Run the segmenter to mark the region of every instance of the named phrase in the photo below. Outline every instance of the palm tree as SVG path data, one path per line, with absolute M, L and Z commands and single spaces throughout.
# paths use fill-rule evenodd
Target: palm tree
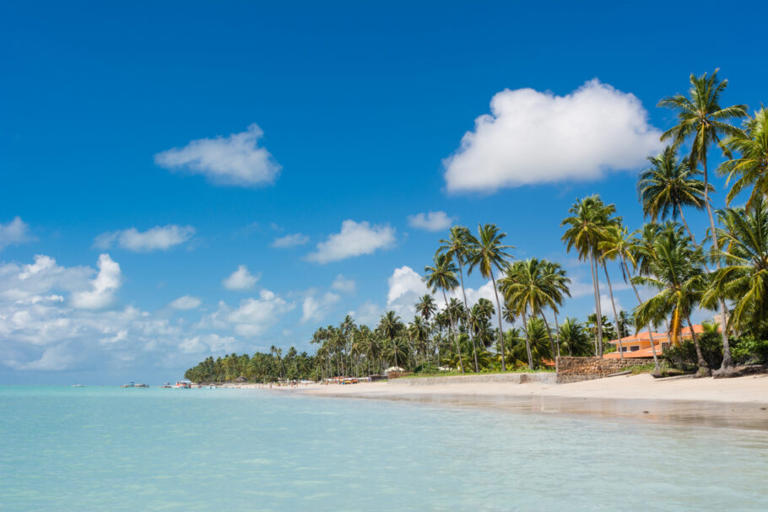
M 437 254 L 444 254 L 457 262 L 459 271 L 460 283 L 462 292 L 464 307 L 469 310 L 463 279 L 463 264 L 471 259 L 471 253 L 472 249 L 477 243 L 468 228 L 461 226 L 453 226 L 450 230 L 450 235 L 449 239 L 441 239 Z M 470 330 L 470 339 L 472 343 L 475 372 L 479 372 L 477 353 L 475 342 Z
M 582 325 L 574 318 L 566 318 L 564 322 L 559 326 L 558 335 L 560 342 L 568 352 L 569 356 L 586 354 L 589 350 L 589 342 L 586 334 L 583 329 Z
M 399 317 L 394 311 L 387 311 L 380 319 L 377 329 L 381 334 L 387 343 L 385 350 L 391 355 L 393 355 L 395 360 L 395 366 L 399 366 L 397 356 L 402 353 L 400 345 L 402 344 L 401 336 L 404 326 Z
M 720 240 L 722 247 L 718 254 L 724 259 L 724 266 L 715 272 L 710 286 L 701 304 L 706 307 L 713 304 L 717 297 L 725 297 L 733 302 L 734 306 L 728 325 L 740 332 L 748 330 L 759 339 L 764 339 L 766 323 L 768 319 L 768 208 L 761 194 L 753 199 L 751 208 L 728 208 L 717 212 L 725 229 L 720 230 Z
M 659 107 L 667 107 L 677 111 L 678 124 L 661 135 L 661 140 L 673 140 L 673 147 L 677 148 L 687 140 L 690 140 L 691 150 L 689 158 L 690 165 L 693 169 L 701 162 L 703 169 L 704 191 L 704 202 L 708 215 L 714 247 L 719 247 L 716 228 L 710 200 L 707 161 L 709 147 L 714 143 L 722 146 L 722 136 L 734 137 L 739 135 L 740 130 L 728 122 L 746 116 L 748 108 L 744 105 L 736 105 L 725 107 L 720 107 L 720 96 L 727 86 L 728 80 L 718 80 L 717 69 L 709 76 L 705 73 L 698 77 L 692 74 L 689 79 L 691 84 L 688 97 L 679 94 L 663 99 L 659 102 Z M 727 332 L 727 328 L 722 328 L 723 357 L 722 370 L 732 365 Z M 724 300 L 720 300 L 721 313 L 723 317 L 727 317 L 727 308 Z M 720 269 L 720 260 L 717 258 L 717 268 Z
M 650 276 L 636 276 L 633 281 L 656 288 L 658 293 L 638 306 L 635 313 L 638 325 L 656 324 L 663 318 L 671 315 L 671 324 L 670 329 L 673 343 L 679 343 L 680 335 L 683 323 L 688 322 L 697 354 L 698 376 L 708 375 L 710 371 L 704 358 L 689 315 L 701 298 L 706 285 L 706 274 L 703 267 L 704 257 L 700 248 L 693 246 L 687 237 L 679 236 L 679 231 L 668 231 L 662 233 L 655 242 L 653 255 L 649 264 Z
M 612 308 L 614 319 L 614 323 L 616 330 L 620 354 L 620 358 L 623 359 L 623 354 L 621 340 L 621 329 L 619 323 L 619 318 L 613 293 L 612 285 L 607 267 L 607 260 L 615 259 L 616 255 L 613 251 L 605 250 L 611 246 L 605 244 L 610 242 L 608 242 L 612 233 L 616 230 L 620 230 L 622 226 L 621 218 L 617 217 L 608 220 L 602 239 L 598 243 L 598 248 L 600 255 L 600 261 L 603 267 L 609 292 L 609 296 Z
M 499 281 L 500 288 L 505 298 L 505 302 L 510 310 L 523 316 L 523 325 L 528 326 L 527 318 L 541 314 L 545 307 L 557 308 L 557 301 L 558 293 L 555 289 L 551 265 L 548 261 L 532 258 L 527 260 L 516 262 L 506 268 L 505 274 Z M 526 349 L 529 367 L 533 370 L 533 360 L 530 345 L 530 336 L 526 335 Z M 551 351 L 554 355 L 554 344 L 550 335 Z M 547 333 L 549 329 L 547 325 Z
M 501 233 L 496 225 L 490 224 L 478 225 L 478 238 L 473 240 L 470 255 L 468 275 L 477 267 L 483 277 L 492 281 L 496 301 L 497 311 L 501 311 L 500 303 L 494 274 L 494 270 L 500 271 L 506 267 L 511 256 L 506 250 L 514 247 L 502 244 L 502 240 L 506 237 L 506 233 Z M 498 341 L 502 351 L 502 371 L 506 371 L 506 367 L 503 340 L 501 315 L 497 315 L 498 319 Z
M 763 108 L 755 113 L 754 118 L 748 118 L 744 124 L 744 130 L 733 134 L 725 141 L 726 148 L 731 152 L 738 153 L 740 157 L 729 159 L 719 167 L 719 172 L 728 175 L 728 182 L 735 180 L 726 198 L 727 204 L 731 202 L 735 196 L 749 186 L 754 186 L 746 205 L 748 209 L 757 197 L 768 195 L 768 110 Z
M 599 281 L 597 275 L 597 267 L 599 255 L 599 244 L 606 235 L 606 229 L 611 224 L 609 220 L 615 211 L 615 205 L 605 205 L 597 194 L 576 201 L 569 211 L 572 215 L 562 221 L 561 226 L 568 226 L 562 238 L 566 245 L 567 251 L 576 250 L 581 261 L 590 260 L 594 294 L 596 316 L 602 318 L 600 303 Z M 602 331 L 602 321 L 597 321 L 597 332 L 596 355 L 602 357 L 603 352 Z
M 653 222 L 670 217 L 675 220 L 679 216 L 692 240 L 696 240 L 684 216 L 683 207 L 689 206 L 698 209 L 704 208 L 704 184 L 698 177 L 703 173 L 690 165 L 688 158 L 678 161 L 676 149 L 668 145 L 660 155 L 648 158 L 652 166 L 641 174 L 638 184 L 638 189 L 643 207 L 643 211 Z
M 550 284 L 549 288 L 553 306 L 551 306 L 555 322 L 556 350 L 556 354 L 553 348 L 553 357 L 559 357 L 560 353 L 559 330 L 557 319 L 557 315 L 559 311 L 559 307 L 562 306 L 566 296 L 570 298 L 570 289 L 569 291 L 570 280 L 562 266 L 558 263 L 545 261 L 544 275 Z M 551 332 L 546 317 L 542 312 L 541 314 L 547 328 L 548 332 Z
M 437 310 L 437 308 L 433 297 L 429 294 L 424 294 L 415 305 L 416 312 L 420 314 L 423 319 L 428 322 L 432 317 Z
M 439 254 L 435 256 L 433 266 L 426 266 L 424 278 L 427 286 L 434 292 L 441 290 L 444 298 L 445 306 L 447 311 L 449 305 L 446 292 L 454 289 L 460 284 L 456 277 L 456 272 L 457 268 L 453 263 L 451 258 L 443 254 Z M 449 315 L 451 334 L 455 340 L 457 351 L 459 354 L 459 363 L 461 372 L 464 373 L 464 369 L 458 337 L 455 331 L 455 325 L 453 317 Z

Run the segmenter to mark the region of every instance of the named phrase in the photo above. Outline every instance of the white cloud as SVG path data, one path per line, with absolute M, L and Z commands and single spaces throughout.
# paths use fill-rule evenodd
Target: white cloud
M 383 313 L 382 309 L 377 305 L 372 302 L 367 301 L 354 311 L 350 311 L 349 315 L 353 317 L 358 324 L 362 325 L 366 325 L 372 328 L 376 326 Z
M 179 345 L 179 349 L 184 353 L 218 353 L 223 354 L 232 353 L 238 345 L 237 339 L 230 336 L 221 336 L 214 333 L 185 337 Z
M 201 299 L 193 296 L 185 295 L 173 300 L 170 304 L 171 307 L 178 310 L 189 310 L 198 308 L 202 303 Z
M 239 265 L 236 271 L 235 271 L 223 281 L 223 286 L 230 290 L 246 290 L 254 287 L 260 276 L 255 276 L 250 273 L 245 265 Z
M 395 243 L 394 229 L 388 225 L 376 225 L 372 226 L 366 221 L 358 223 L 352 220 L 344 220 L 340 232 L 329 236 L 326 241 L 318 243 L 315 251 L 307 256 L 308 260 L 323 264 L 357 256 L 371 254 L 379 249 L 390 247 Z
M 611 302 L 610 295 L 606 293 L 607 294 L 601 294 L 600 299 L 601 313 L 612 321 L 613 321 L 613 311 Z M 616 313 L 622 312 L 623 308 L 618 298 L 614 295 L 614 300 L 616 307 Z
M 272 242 L 271 246 L 275 248 L 287 248 L 299 246 L 304 245 L 309 242 L 309 237 L 300 233 L 290 234 L 277 238 Z
M 7 360 L 6 364 L 18 370 L 28 370 L 51 371 L 64 370 L 71 366 L 75 359 L 68 349 L 65 343 L 47 348 L 43 352 L 39 359 L 24 363 L 21 363 L 14 360 Z
M 269 290 L 261 290 L 258 299 L 252 298 L 243 300 L 237 309 L 228 311 L 226 306 L 222 309 L 220 304 L 220 312 L 224 311 L 223 316 L 237 334 L 244 336 L 256 336 L 263 333 L 277 322 L 280 316 L 294 308 L 294 304 L 289 303 Z
M 353 293 L 356 288 L 356 284 L 354 280 L 345 278 L 342 274 L 338 274 L 332 283 L 331 288 L 337 291 L 344 293 Z
M 182 148 L 174 148 L 154 155 L 156 164 L 169 169 L 184 169 L 193 174 L 203 174 L 214 184 L 242 186 L 259 186 L 273 183 L 279 174 L 281 167 L 264 147 L 259 147 L 258 142 L 264 133 L 257 124 L 251 124 L 245 132 L 232 134 L 227 137 L 194 140 Z
M 454 219 L 450 217 L 443 211 L 432 211 L 434 212 L 420 213 L 414 215 L 408 216 L 408 222 L 410 226 L 417 229 L 421 229 L 429 231 L 439 231 L 444 230 L 451 226 Z
M 76 308 L 91 309 L 99 309 L 107 306 L 112 303 L 115 293 L 120 286 L 122 279 L 120 267 L 118 263 L 112 260 L 108 254 L 100 254 L 98 264 L 99 271 L 96 277 L 91 281 L 89 290 L 77 292 L 72 295 L 72 303 Z
M 396 268 L 388 279 L 387 309 L 395 311 L 403 320 L 408 320 L 415 315 L 415 304 L 428 290 L 421 276 L 408 266 L 404 266 Z
M 503 90 L 491 99 L 491 114 L 482 115 L 475 120 L 475 130 L 465 134 L 456 153 L 444 161 L 446 183 L 448 191 L 494 191 L 499 188 L 571 180 L 594 180 L 611 171 L 632 169 L 644 164 L 647 155 L 658 152 L 660 131 L 648 124 L 646 110 L 634 95 L 622 92 L 594 79 L 566 96 L 556 96 L 549 92 L 541 92 L 531 89 Z
M 572 277 L 569 288 L 572 298 L 577 298 L 585 296 L 593 296 L 594 292 L 594 288 L 592 282 L 583 281 L 577 277 Z M 612 279 L 612 286 L 614 294 L 617 292 L 631 289 L 630 285 L 621 280 L 615 283 Z M 608 290 L 607 283 L 604 281 L 600 281 L 599 285 L 601 293 Z
M 11 221 L 5 224 L 0 224 L 0 250 L 1 250 L 8 246 L 20 244 L 29 241 L 33 239 L 29 232 L 29 226 L 18 216 Z
M 121 248 L 137 252 L 148 252 L 156 250 L 167 250 L 188 241 L 195 233 L 195 229 L 191 226 L 165 225 L 167 226 L 157 226 L 142 232 L 134 228 L 100 234 L 95 240 L 94 246 L 101 249 L 107 249 L 116 244 Z
M 305 323 L 309 321 L 320 321 L 328 314 L 330 310 L 340 299 L 340 295 L 330 292 L 328 292 L 317 298 L 313 293 L 304 298 L 302 306 L 302 315 L 301 322 Z

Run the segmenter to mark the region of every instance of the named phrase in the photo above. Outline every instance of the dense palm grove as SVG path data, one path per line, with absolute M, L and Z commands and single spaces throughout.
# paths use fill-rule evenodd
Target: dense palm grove
M 560 316 L 563 304 L 570 295 L 570 281 L 560 264 L 542 259 L 512 260 L 513 247 L 506 244 L 506 234 L 493 224 L 479 225 L 476 234 L 464 226 L 452 226 L 448 238 L 440 240 L 433 262 L 424 269 L 424 281 L 433 293 L 422 296 L 415 306 L 416 316 L 409 321 L 390 311 L 384 314 L 375 328 L 356 324 L 349 315 L 339 325 L 318 328 L 311 342 L 317 345 L 315 356 L 274 348 L 268 353 L 207 359 L 185 373 L 193 381 L 229 381 L 241 376 L 252 381 L 378 374 L 391 366 L 414 372 L 531 370 L 548 366 L 558 355 L 599 356 L 612 349 L 604 341 L 646 330 L 663 333 L 673 346 L 663 354 L 653 354 L 656 370 L 663 364 L 697 371 L 702 376 L 718 369 L 726 375 L 735 364 L 768 362 L 768 209 L 768 111 L 762 108 L 750 116 L 745 105 L 720 106 L 720 98 L 728 83 L 715 73 L 690 77 L 690 93 L 663 99 L 658 105 L 675 111 L 678 123 L 661 136 L 668 145 L 659 156 L 653 156 L 639 178 L 638 191 L 643 210 L 649 221 L 635 232 L 626 227 L 614 204 L 607 204 L 597 195 L 576 200 L 562 223 L 565 248 L 591 267 L 595 312 L 584 321 Z M 619 268 L 623 280 L 632 287 L 637 303 L 632 312 L 617 311 L 608 267 Z M 715 171 L 726 176 L 729 189 L 723 209 L 713 209 L 709 159 L 722 155 L 723 162 Z M 494 300 L 481 298 L 472 306 L 467 301 L 463 278 L 474 273 L 492 281 Z M 705 325 L 704 332 L 683 342 L 682 330 L 693 325 L 691 317 L 697 308 L 708 309 L 726 322 Z M 709 223 L 706 233 L 694 234 L 687 222 L 686 211 L 705 210 Z M 602 312 L 600 282 L 604 277 L 612 310 Z M 748 197 L 744 207 L 732 207 L 731 202 L 741 193 Z M 652 292 L 644 301 L 638 286 Z

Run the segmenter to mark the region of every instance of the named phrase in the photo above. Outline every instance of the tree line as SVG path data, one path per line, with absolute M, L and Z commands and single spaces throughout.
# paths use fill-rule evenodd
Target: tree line
M 658 355 L 653 342 L 652 357 L 658 371 L 661 359 L 679 366 L 694 365 L 698 375 L 709 375 L 715 368 L 727 375 L 736 363 L 768 362 L 768 204 L 768 112 L 764 107 L 749 115 L 746 105 L 721 106 L 721 96 L 728 84 L 716 72 L 690 77 L 690 91 L 660 100 L 659 106 L 674 110 L 678 122 L 660 137 L 669 144 L 659 155 L 649 157 L 647 168 L 640 173 L 637 189 L 647 223 L 631 232 L 613 204 L 607 204 L 597 195 L 577 199 L 562 222 L 564 247 L 590 267 L 595 312 L 583 322 L 569 316 L 560 322 L 561 310 L 570 293 L 570 280 L 560 263 L 537 258 L 515 261 L 506 235 L 494 224 L 479 225 L 475 234 L 465 226 L 452 226 L 447 238 L 440 240 L 432 263 L 424 268 L 424 280 L 431 292 L 418 299 L 413 320 L 405 322 L 393 311 L 386 312 L 375 327 L 357 325 L 349 315 L 339 325 L 317 328 L 310 343 L 318 345 L 314 357 L 291 350 L 284 358 L 278 353 L 208 359 L 186 373 L 191 380 L 230 380 L 236 373 L 252 380 L 374 374 L 392 366 L 418 372 L 433 372 L 443 369 L 474 372 L 543 367 L 560 355 L 601 355 L 612 349 L 604 341 L 643 330 L 662 333 L 673 349 Z M 622 280 L 631 287 L 637 303 L 631 312 L 617 310 L 608 266 L 619 269 Z M 723 208 L 713 209 L 709 162 L 717 150 L 723 159 L 715 171 L 726 177 L 729 188 Z M 482 298 L 472 305 L 468 304 L 463 278 L 475 273 L 492 282 L 493 300 Z M 699 308 L 713 311 L 721 322 L 706 325 L 704 334 L 694 332 L 691 316 Z M 688 224 L 685 211 L 705 210 L 709 228 L 697 237 Z M 601 306 L 601 276 L 605 279 L 611 310 L 605 315 Z M 741 193 L 748 195 L 744 206 L 735 207 L 730 204 Z M 644 301 L 640 294 L 640 285 L 653 294 Z M 682 341 L 684 328 L 691 330 L 691 340 Z

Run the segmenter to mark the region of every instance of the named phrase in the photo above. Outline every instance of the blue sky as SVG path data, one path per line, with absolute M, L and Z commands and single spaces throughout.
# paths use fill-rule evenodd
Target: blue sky
M 633 228 L 643 221 L 634 186 L 646 155 L 657 150 L 656 134 L 673 123 L 672 113 L 654 107 L 661 97 L 687 90 L 687 75 L 719 68 L 730 83 L 723 103 L 745 103 L 754 108 L 766 100 L 764 54 L 768 39 L 757 22 L 768 13 L 761 2 L 747 2 L 728 10 L 714 3 L 644 3 L 642 9 L 612 2 L 537 6 L 526 3 L 315 3 L 192 2 L 132 3 L 130 8 L 99 4 L 5 2 L 0 8 L 0 173 L 0 383 L 118 383 L 132 378 L 154 382 L 174 379 L 203 356 L 295 345 L 304 350 L 316 326 L 339 322 L 348 311 L 367 323 L 391 307 L 407 318 L 410 300 L 420 292 L 416 275 L 428 264 L 448 223 L 496 223 L 507 233 L 516 257 L 545 256 L 566 265 L 577 292 L 564 313 L 581 317 L 592 311 L 588 270 L 564 252 L 559 224 L 576 197 L 599 192 Z M 472 275 L 468 282 L 474 298 L 490 291 L 483 281 Z M 705 216 L 690 212 L 693 228 L 703 234 Z M 630 291 L 616 291 L 624 308 L 634 307 Z M 439 211 L 420 225 L 408 217 Z M 722 180 L 716 179 L 718 205 L 723 205 Z M 713 34 L 713 41 L 701 43 L 701 34 Z

